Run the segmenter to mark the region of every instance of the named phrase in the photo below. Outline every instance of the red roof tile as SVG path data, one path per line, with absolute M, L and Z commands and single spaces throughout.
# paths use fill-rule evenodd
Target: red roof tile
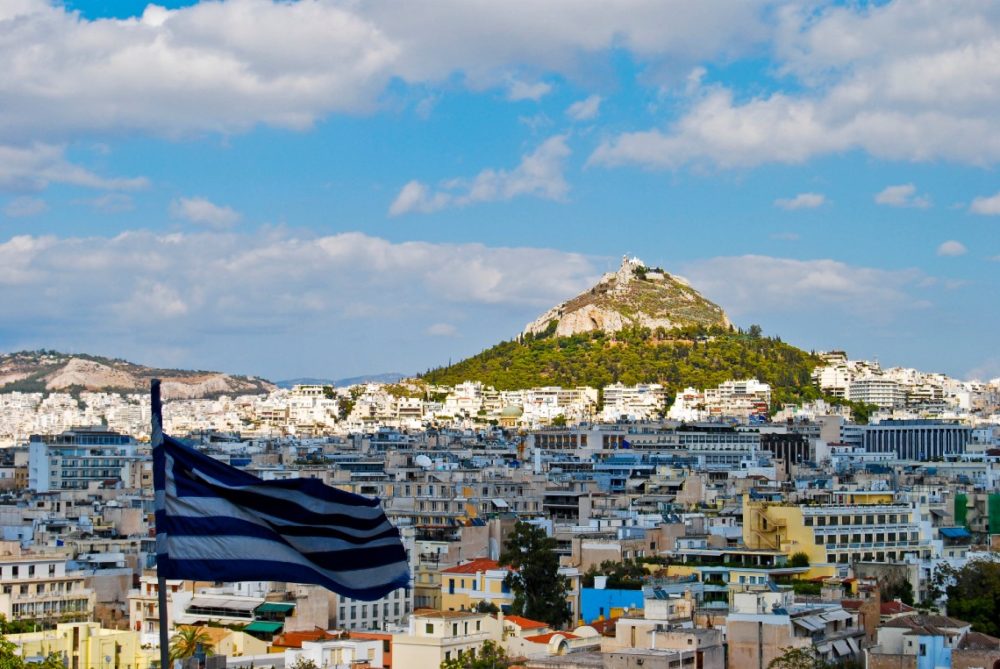
M 549 626 L 546 623 L 532 620 L 516 615 L 508 615 L 503 619 L 518 626 L 523 630 L 545 628 Z
M 441 573 L 458 574 L 474 574 L 478 572 L 483 572 L 489 570 L 495 570 L 499 568 L 497 561 L 484 558 L 477 558 L 463 564 L 441 570 Z
M 882 602 L 880 606 L 880 615 L 892 615 L 911 612 L 914 611 L 914 608 L 898 601 L 892 600 L 894 601 Z

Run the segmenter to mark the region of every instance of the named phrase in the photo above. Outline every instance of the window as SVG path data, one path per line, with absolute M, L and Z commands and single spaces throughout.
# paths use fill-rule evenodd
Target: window
M 28 568 L 28 576 L 30 577 L 35 575 L 35 565 L 29 565 Z
M 425 626 L 425 633 L 428 634 L 433 634 L 434 632 L 434 625 L 431 623 L 427 623 Z
M 453 623 L 452 630 L 452 636 L 457 636 L 458 634 L 458 627 L 457 623 Z

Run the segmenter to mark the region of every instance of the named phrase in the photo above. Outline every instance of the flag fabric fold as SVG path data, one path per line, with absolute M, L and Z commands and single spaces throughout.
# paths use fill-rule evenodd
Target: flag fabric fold
M 362 600 L 376 600 L 399 587 L 409 587 L 409 564 L 398 531 L 387 519 L 378 501 L 332 488 L 313 478 L 266 481 L 203 454 L 164 434 L 160 444 L 153 443 L 157 563 L 158 575 L 165 578 L 212 581 L 278 581 L 320 585 L 339 594 Z

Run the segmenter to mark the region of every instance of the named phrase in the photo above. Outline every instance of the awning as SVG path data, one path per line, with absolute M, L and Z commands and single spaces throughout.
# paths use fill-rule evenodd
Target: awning
M 201 609 L 222 610 L 238 612 L 250 612 L 260 605 L 260 600 L 240 599 L 236 598 L 214 597 L 195 597 L 188 603 L 188 609 L 195 608 Z
M 965 539 L 970 538 L 971 535 L 967 529 L 960 527 L 952 527 L 948 528 L 939 528 L 939 532 L 943 537 L 951 539 Z
M 847 642 L 843 640 L 833 640 L 833 646 L 836 652 L 840 656 L 846 656 L 852 653 L 851 649 Z
M 497 498 L 491 500 L 494 506 L 501 508 L 505 509 L 510 507 L 505 500 Z
M 861 651 L 855 639 L 853 638 L 847 638 L 846 640 L 851 649 L 854 654 L 857 654 Z
M 813 632 L 821 630 L 825 628 L 824 622 L 820 619 L 814 616 L 805 616 L 797 618 L 793 618 L 792 622 L 808 631 Z
M 265 602 L 258 607 L 255 611 L 257 614 L 270 613 L 291 613 L 295 607 L 295 603 L 279 602 Z
M 825 612 L 821 615 L 823 619 L 830 622 L 841 621 L 851 620 L 854 617 L 849 613 L 842 609 L 838 609 L 831 611 Z
M 255 620 L 245 627 L 243 631 L 250 633 L 260 633 L 273 634 L 279 632 L 283 627 L 284 623 L 280 622 L 261 621 Z

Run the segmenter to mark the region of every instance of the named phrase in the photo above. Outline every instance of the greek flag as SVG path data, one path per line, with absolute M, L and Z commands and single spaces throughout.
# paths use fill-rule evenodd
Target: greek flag
M 397 529 L 388 521 L 378 501 L 332 488 L 314 479 L 267 481 L 213 459 L 154 429 L 154 473 L 157 565 L 158 577 L 210 581 L 275 581 L 315 584 L 354 599 L 375 600 L 398 588 L 409 586 L 409 566 Z

